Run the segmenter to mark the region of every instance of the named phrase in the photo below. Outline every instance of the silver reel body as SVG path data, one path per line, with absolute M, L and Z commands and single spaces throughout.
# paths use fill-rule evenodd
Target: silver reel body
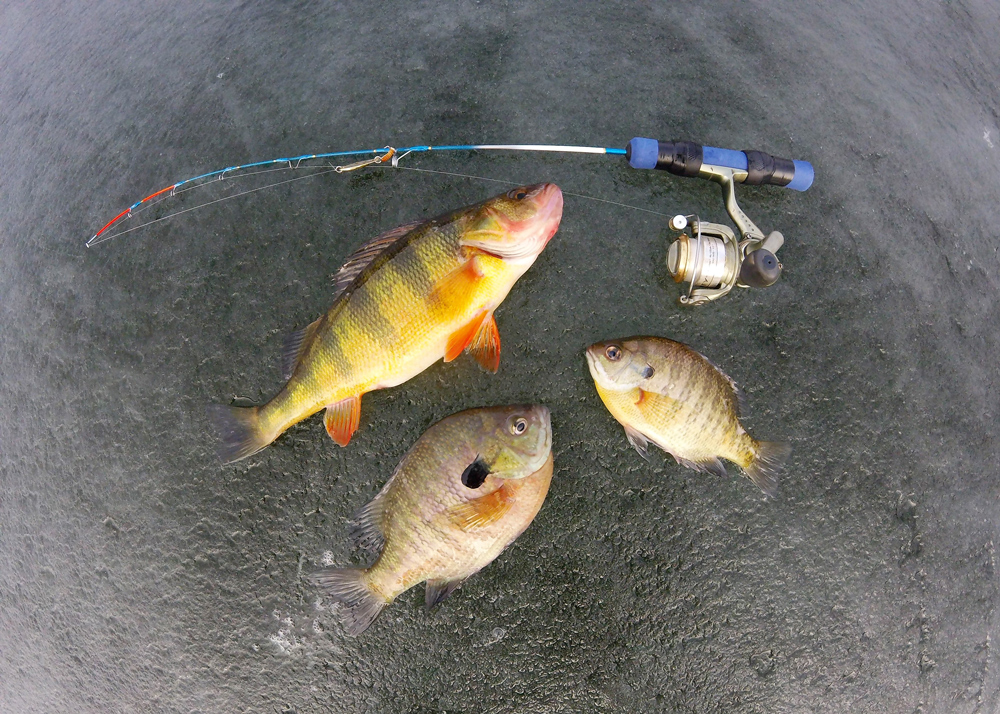
M 775 256 L 785 239 L 779 231 L 773 231 L 765 237 L 759 228 L 749 219 L 736 202 L 734 184 L 743 180 L 747 172 L 725 167 L 701 165 L 700 175 L 721 184 L 727 211 L 740 231 L 741 237 L 737 238 L 733 230 L 725 225 L 702 221 L 695 215 L 677 215 L 669 221 L 671 229 L 681 232 L 680 236 L 669 245 L 666 261 L 668 270 L 675 281 L 689 283 L 687 295 L 680 296 L 679 301 L 682 305 L 701 305 L 726 295 L 735 287 L 767 287 L 775 283 L 780 276 L 782 266 Z M 690 233 L 683 232 L 689 227 Z

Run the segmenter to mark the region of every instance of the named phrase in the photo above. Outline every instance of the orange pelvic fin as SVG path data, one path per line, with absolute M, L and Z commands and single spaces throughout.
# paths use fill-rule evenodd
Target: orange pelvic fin
M 500 338 L 495 319 L 491 313 L 481 322 L 473 339 L 467 348 L 468 352 L 477 360 L 482 367 L 494 373 L 498 371 L 500 355 Z
M 324 421 L 326 429 L 332 439 L 340 446 L 346 446 L 359 425 L 360 417 L 361 396 L 357 395 L 345 399 L 337 403 L 328 405 L 325 412 Z
M 465 531 L 470 531 L 487 526 L 498 521 L 508 513 L 512 506 L 513 494 L 508 492 L 506 485 L 485 496 L 453 507 L 447 511 L 451 519 L 458 527 Z
M 456 358 L 468 347 L 473 343 L 484 321 L 488 318 L 492 321 L 492 317 L 490 313 L 484 311 L 464 326 L 455 332 L 449 337 L 444 358 L 444 362 L 450 362 Z

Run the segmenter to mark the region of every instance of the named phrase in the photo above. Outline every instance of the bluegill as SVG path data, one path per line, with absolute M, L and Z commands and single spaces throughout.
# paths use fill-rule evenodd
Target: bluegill
M 593 344 L 585 353 L 599 395 L 611 414 L 624 426 L 628 440 L 641 455 L 648 458 L 647 445 L 651 442 L 671 455 L 683 466 L 725 477 L 726 471 L 720 457 L 739 465 L 751 480 L 768 495 L 774 494 L 780 469 L 791 451 L 786 444 L 757 441 L 746 432 L 739 421 L 739 393 L 734 381 L 703 356 L 684 344 L 660 337 L 633 337 Z
M 429 609 L 442 601 L 464 581 L 490 563 L 528 527 L 543 504 L 552 475 L 550 410 L 542 406 L 508 406 L 467 410 L 450 416 L 430 427 L 408 451 L 378 495 L 356 515 L 353 536 L 357 545 L 379 551 L 378 559 L 368 568 L 330 568 L 314 573 L 310 579 L 346 607 L 346 631 L 353 636 L 362 633 L 394 598 L 420 582 L 426 582 L 425 603 Z
M 438 360 L 451 361 L 467 350 L 486 368 L 495 372 L 499 366 L 500 339 L 493 313 L 519 278 L 527 271 L 558 229 L 564 205 L 560 189 L 551 183 L 516 188 L 483 202 L 429 220 L 406 224 L 375 238 L 360 247 L 335 276 L 334 301 L 328 312 L 287 341 L 282 365 L 286 384 L 268 403 L 258 407 L 213 406 L 209 412 L 221 436 L 220 456 L 225 463 L 241 459 L 261 450 L 292 425 L 325 408 L 325 427 L 335 442 L 344 447 L 359 426 L 361 397 L 367 392 L 403 384 Z

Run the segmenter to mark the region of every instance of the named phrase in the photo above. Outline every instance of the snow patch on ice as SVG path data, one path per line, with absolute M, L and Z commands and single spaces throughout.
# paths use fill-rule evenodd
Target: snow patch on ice
M 268 637 L 268 642 L 276 648 L 280 654 L 288 655 L 300 649 L 302 645 L 299 641 L 294 632 L 294 622 L 290 616 L 282 618 L 277 610 L 273 610 L 272 615 L 280 624 L 278 632 L 273 634 Z

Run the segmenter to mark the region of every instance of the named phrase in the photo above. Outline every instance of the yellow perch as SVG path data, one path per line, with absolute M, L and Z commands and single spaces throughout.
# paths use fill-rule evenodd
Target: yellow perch
M 329 568 L 315 573 L 309 578 L 346 606 L 345 621 L 347 634 L 357 635 L 364 631 L 394 598 L 420 582 L 426 582 L 425 603 L 429 609 L 448 597 L 461 583 L 490 563 L 529 526 L 545 499 L 552 475 L 550 410 L 542 406 L 511 406 L 467 410 L 448 417 L 429 428 L 407 453 L 378 495 L 356 515 L 353 535 L 358 546 L 379 550 L 379 557 L 370 568 Z
M 599 395 L 610 412 L 624 427 L 629 441 L 643 457 L 648 458 L 647 446 L 650 441 L 670 454 L 682 465 L 700 471 L 725 476 L 727 471 L 719 459 L 723 458 L 738 464 L 750 479 L 768 495 L 774 496 L 778 473 L 791 451 L 786 444 L 757 441 L 746 433 L 739 421 L 739 392 L 734 382 L 706 358 L 683 344 L 661 337 L 634 337 L 597 343 L 587 349 L 586 358 Z
M 327 313 L 288 340 L 283 357 L 285 387 L 264 406 L 245 408 L 213 404 L 209 412 L 221 435 L 220 456 L 225 463 L 245 458 L 268 445 L 290 426 L 325 408 L 325 427 L 335 442 L 345 447 L 359 424 L 361 396 L 366 392 L 402 384 L 439 360 L 450 361 L 467 350 L 486 368 L 495 372 L 499 366 L 500 340 L 493 314 L 519 277 L 525 273 L 558 229 L 564 204 L 559 187 L 549 183 L 517 188 L 485 201 L 430 220 L 406 224 L 377 237 L 360 247 L 335 276 L 335 301 Z

